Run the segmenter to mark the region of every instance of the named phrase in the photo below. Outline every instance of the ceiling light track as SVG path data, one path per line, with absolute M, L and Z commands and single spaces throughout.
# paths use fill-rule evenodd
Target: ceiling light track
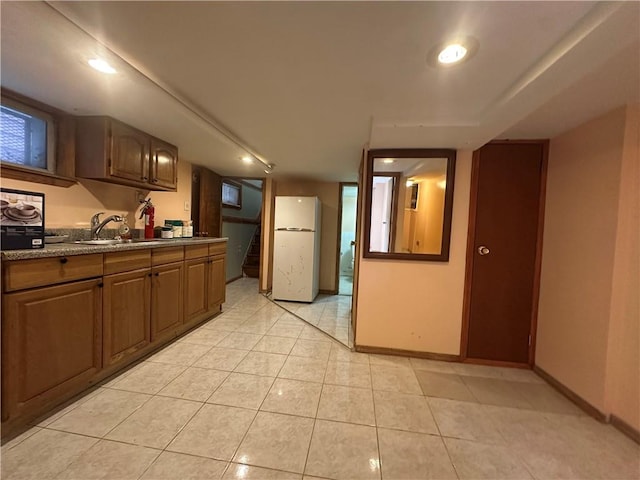
M 172 88 L 156 77 L 152 73 L 116 52 L 99 40 L 53 5 L 48 1 L 44 2 L 58 14 L 90 37 L 110 54 L 117 58 L 166 94 L 172 98 L 208 127 L 213 129 L 227 140 L 250 155 L 262 165 L 266 174 L 271 173 L 275 167 L 275 164 L 270 163 L 257 153 L 230 130 L 217 120 L 204 112 L 195 105 L 177 93 Z

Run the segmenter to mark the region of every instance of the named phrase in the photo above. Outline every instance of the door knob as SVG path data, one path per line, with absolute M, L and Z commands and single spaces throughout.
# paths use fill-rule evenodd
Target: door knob
M 479 246 L 477 250 L 480 255 L 483 256 L 489 254 L 490 252 L 489 248 L 485 246 Z

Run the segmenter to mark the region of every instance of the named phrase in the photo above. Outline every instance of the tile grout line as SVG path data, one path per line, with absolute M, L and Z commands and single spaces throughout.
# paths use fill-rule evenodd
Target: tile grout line
M 224 383 L 233 372 L 226 372 L 228 373 L 224 380 L 221 382 L 201 404 L 200 406 L 178 430 L 166 444 L 162 449 L 161 453 L 151 462 L 138 478 L 140 478 L 152 467 L 163 452 L 177 453 L 166 450 L 171 444 L 184 430 L 187 426 L 209 402 L 207 402 Z M 197 361 L 203 357 L 222 341 L 230 335 L 225 335 L 225 337 L 215 344 L 188 366 L 187 369 L 192 367 Z M 229 466 L 230 461 L 227 461 L 227 465 L 221 474 L 224 475 Z M 163 386 L 153 397 L 159 396 L 158 397 L 166 398 L 158 394 L 164 388 Z M 185 372 L 184 371 L 165 385 L 165 387 Z M 176 397 L 168 397 L 172 399 Z
M 371 356 L 368 357 L 369 363 L 369 371 L 371 379 L 371 391 L 373 406 L 375 427 L 376 437 L 376 441 L 378 456 L 378 460 L 379 476 L 381 480 L 383 478 L 382 461 L 380 446 L 379 433 L 379 428 L 376 410 L 375 392 L 374 388 L 373 373 L 373 366 L 371 362 Z
M 245 432 L 243 436 L 235 449 L 227 466 L 224 471 L 222 476 L 224 476 L 230 467 L 236 455 L 242 444 L 246 438 L 249 431 L 254 424 L 261 409 L 267 397 L 269 392 L 267 393 L 260 403 L 253 418 L 251 423 Z M 289 356 L 288 354 L 286 359 L 283 363 L 277 373 L 270 387 L 269 391 L 270 391 L 278 377 L 277 376 L 280 372 L 287 360 Z M 259 468 L 265 468 L 264 466 Z

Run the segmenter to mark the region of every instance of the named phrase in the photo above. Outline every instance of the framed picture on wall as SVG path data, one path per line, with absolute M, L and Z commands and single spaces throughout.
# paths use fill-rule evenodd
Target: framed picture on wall
M 222 182 L 222 206 L 224 207 L 240 209 L 242 208 L 242 185 L 230 180 L 224 179 Z

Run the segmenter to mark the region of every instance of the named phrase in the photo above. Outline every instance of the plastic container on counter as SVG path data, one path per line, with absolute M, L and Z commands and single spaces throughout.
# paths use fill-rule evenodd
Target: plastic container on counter
M 173 233 L 173 227 L 170 225 L 166 225 L 162 227 L 161 234 L 161 238 L 165 239 L 169 239 L 174 238 Z

